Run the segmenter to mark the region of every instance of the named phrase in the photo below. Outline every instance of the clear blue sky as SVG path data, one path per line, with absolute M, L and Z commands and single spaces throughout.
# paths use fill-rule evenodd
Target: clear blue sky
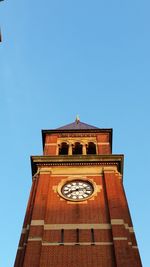
M 0 2 L 0 24 L 4 42 L 0 44 L 0 111 L 1 143 L 0 208 L 1 213 L 0 226 L 1 231 L 0 266 L 5 267 L 12 267 L 15 257 L 21 230 L 31 183 L 30 155 L 42 155 L 41 129 L 51 129 L 74 121 L 76 114 L 80 115 L 81 121 L 103 128 L 113 128 L 113 154 L 125 153 L 124 184 L 127 196 L 142 260 L 144 267 L 150 267 L 150 247 L 149 243 L 150 233 L 149 223 L 150 219 L 150 177 L 149 173 L 150 159 L 150 144 L 149 140 L 150 124 L 150 17 L 150 2 L 145 0 L 121 1 L 78 0 L 74 1 L 70 0 L 40 1 L 30 0 L 22 1 L 18 0 Z

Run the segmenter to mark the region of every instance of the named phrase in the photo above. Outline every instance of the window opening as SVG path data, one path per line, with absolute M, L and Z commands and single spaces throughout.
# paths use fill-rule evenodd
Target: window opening
M 76 229 L 76 245 L 79 245 L 79 229 Z
M 69 147 L 67 143 L 63 142 L 63 144 L 62 142 L 59 148 L 59 155 L 68 155 L 68 147 Z
M 96 154 L 96 146 L 93 142 L 89 142 L 87 148 L 87 154 Z
M 78 142 L 76 142 L 73 147 L 73 155 L 78 154 L 82 154 L 82 145 Z
M 94 233 L 94 229 L 92 227 L 91 232 L 91 243 L 92 241 L 91 245 L 95 245 L 95 238 Z
M 61 229 L 61 234 L 60 245 L 64 245 L 64 229 Z

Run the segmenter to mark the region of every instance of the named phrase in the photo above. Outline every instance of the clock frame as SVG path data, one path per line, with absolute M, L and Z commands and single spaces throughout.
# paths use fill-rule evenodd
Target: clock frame
M 57 190 L 58 194 L 64 199 L 69 201 L 78 202 L 85 201 L 92 197 L 93 197 L 96 191 L 96 184 L 92 181 L 88 179 L 84 178 L 77 177 L 70 179 L 66 179 L 64 180 L 58 185 Z

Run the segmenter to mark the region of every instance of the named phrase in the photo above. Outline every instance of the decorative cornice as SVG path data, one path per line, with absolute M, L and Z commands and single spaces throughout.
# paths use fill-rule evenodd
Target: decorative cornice
M 110 154 L 112 155 L 85 155 L 61 156 L 32 156 L 31 159 L 32 174 L 34 175 L 37 171 L 38 167 L 45 166 L 95 166 L 99 165 L 104 166 L 117 166 L 118 171 L 122 174 L 123 174 L 123 164 L 124 156 L 122 155 L 114 155 Z

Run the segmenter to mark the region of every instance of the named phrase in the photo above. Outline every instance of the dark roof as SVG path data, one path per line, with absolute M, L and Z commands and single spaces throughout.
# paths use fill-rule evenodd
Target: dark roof
M 80 121 L 76 119 L 75 122 L 71 123 L 61 127 L 57 128 L 57 130 L 77 130 L 77 129 L 81 130 L 84 129 L 82 130 L 87 129 L 98 129 L 97 127 L 89 125 Z

